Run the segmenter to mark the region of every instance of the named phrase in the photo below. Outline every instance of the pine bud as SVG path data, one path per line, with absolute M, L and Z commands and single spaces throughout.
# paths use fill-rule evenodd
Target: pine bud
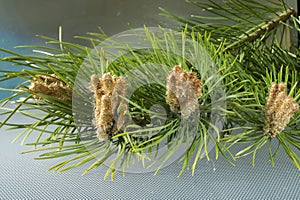
M 286 84 L 284 83 L 281 83 L 277 84 L 272 84 L 269 91 L 269 95 L 265 106 L 264 115 L 265 115 L 264 122 L 264 133 L 268 135 L 275 136 L 279 133 L 283 131 L 290 121 L 294 114 L 299 108 L 299 106 L 294 100 L 292 97 L 286 95 Z

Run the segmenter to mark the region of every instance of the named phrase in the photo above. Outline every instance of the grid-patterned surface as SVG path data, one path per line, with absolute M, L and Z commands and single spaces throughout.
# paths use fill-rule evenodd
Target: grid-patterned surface
M 82 177 L 80 176 L 84 169 L 84 166 L 67 172 L 61 173 L 46 172 L 47 168 L 59 160 L 39 161 L 34 161 L 33 158 L 37 154 L 22 155 L 18 153 L 28 148 L 22 147 L 18 144 L 11 144 L 10 142 L 16 135 L 18 131 L 6 131 L 1 128 L 0 139 L 1 143 L 0 148 L 0 199 L 87 199 L 195 199 L 295 199 L 300 198 L 300 192 L 299 190 L 300 180 L 299 172 L 281 150 L 279 154 L 274 169 L 263 155 L 267 155 L 267 151 L 262 150 L 257 158 L 256 166 L 252 168 L 249 157 L 238 160 L 236 167 L 233 167 L 222 158 L 216 161 L 201 161 L 193 177 L 190 171 L 185 172 L 180 178 L 176 178 L 182 164 L 175 163 L 163 169 L 155 177 L 152 173 L 144 174 L 128 174 L 124 177 L 118 173 L 113 182 L 109 180 L 104 181 L 103 178 L 106 168 L 102 167 L 95 170 Z M 25 120 L 20 117 L 15 120 Z

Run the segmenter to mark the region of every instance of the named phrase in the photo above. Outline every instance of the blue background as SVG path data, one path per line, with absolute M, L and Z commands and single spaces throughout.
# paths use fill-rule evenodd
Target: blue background
M 44 40 L 34 37 L 38 34 L 56 38 L 58 37 L 58 28 L 61 24 L 63 28 L 63 41 L 74 42 L 81 44 L 87 44 L 82 40 L 72 38 L 77 35 L 84 35 L 88 32 L 98 32 L 98 27 L 101 27 L 110 36 L 129 29 L 129 23 L 131 27 L 138 28 L 143 27 L 145 23 L 148 26 L 156 26 L 160 24 L 173 28 L 177 28 L 176 24 L 159 15 L 160 12 L 158 7 L 162 7 L 180 15 L 187 16 L 192 12 L 198 10 L 181 0 L 166 0 L 162 1 L 158 0 L 151 1 L 143 0 L 112 0 L 75 0 L 69 1 L 53 0 L 49 1 L 43 0 L 0 0 L 0 48 L 11 50 L 24 54 L 31 54 L 32 52 L 28 49 L 15 49 L 14 47 L 20 45 L 44 45 Z M 8 88 L 12 88 L 16 86 L 18 82 L 14 81 L 8 81 L 0 84 L 0 87 Z M 7 69 L 11 68 L 11 64 L 1 62 L 0 69 Z M 10 93 L 0 91 L 0 97 L 6 97 Z M 0 59 L 8 55 L 0 51 Z

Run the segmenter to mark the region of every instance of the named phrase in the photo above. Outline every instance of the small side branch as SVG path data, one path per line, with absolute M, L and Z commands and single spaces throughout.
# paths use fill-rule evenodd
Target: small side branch
M 275 18 L 271 20 L 265 24 L 259 27 L 249 34 L 245 34 L 245 35 L 242 39 L 235 42 L 227 46 L 224 51 L 226 52 L 239 47 L 243 45 L 244 43 L 248 42 L 252 42 L 267 32 L 277 27 L 277 25 L 281 22 L 288 20 L 291 16 L 296 14 L 295 10 L 293 8 L 289 8 L 288 10 L 280 14 Z

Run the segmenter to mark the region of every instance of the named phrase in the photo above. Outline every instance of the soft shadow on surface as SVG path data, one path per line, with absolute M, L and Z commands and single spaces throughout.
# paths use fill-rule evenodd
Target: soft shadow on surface
M 210 162 L 205 159 L 199 162 L 193 177 L 190 171 L 186 171 L 179 179 L 177 176 L 180 170 L 182 163 L 175 162 L 169 166 L 163 169 L 154 177 L 153 173 L 137 174 L 127 173 L 124 178 L 121 173 L 117 173 L 114 181 L 107 180 L 103 181 L 103 177 L 107 169 L 105 166 L 97 168 L 91 171 L 82 178 L 81 174 L 88 165 L 84 165 L 69 171 L 61 173 L 47 172 L 46 170 L 52 165 L 62 161 L 65 158 L 41 161 L 32 160 L 39 155 L 35 153 L 31 154 L 21 155 L 20 152 L 30 149 L 20 145 L 18 141 L 15 145 L 10 143 L 13 138 L 21 131 L 19 130 L 8 131 L 3 128 L 0 131 L 0 183 L 0 199 L 51 199 L 55 198 L 60 199 L 83 199 L 81 198 L 98 199 L 297 199 L 300 194 L 298 188 L 300 181 L 299 171 L 294 166 L 286 155 L 282 147 L 277 158 L 275 167 L 272 167 L 268 159 L 268 149 L 264 148 L 258 153 L 255 167 L 251 167 L 251 157 L 245 157 L 238 160 L 235 167 L 231 166 L 222 156 L 219 160 L 212 159 Z M 17 123 L 32 122 L 17 114 L 12 120 Z M 214 153 L 212 150 L 210 157 L 214 158 Z M 2 116 L 0 120 L 4 120 Z

